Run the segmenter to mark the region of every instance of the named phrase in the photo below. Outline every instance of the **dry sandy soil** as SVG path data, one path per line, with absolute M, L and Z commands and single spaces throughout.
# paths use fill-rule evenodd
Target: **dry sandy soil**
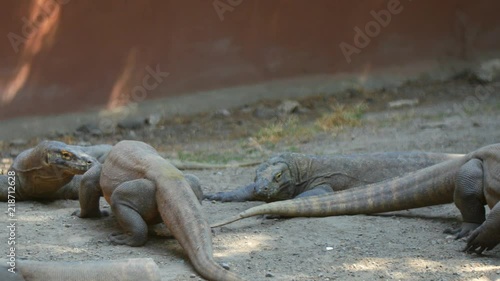
M 273 117 L 279 102 L 262 102 L 231 110 L 161 120 L 158 124 L 118 129 L 112 133 L 75 133 L 41 136 L 35 139 L 2 142 L 2 157 L 9 157 L 45 138 L 57 139 L 73 143 L 114 143 L 121 139 L 136 139 L 150 143 L 167 156 L 187 161 L 224 162 L 266 159 L 272 153 L 283 151 L 297 151 L 305 153 L 332 154 L 364 152 L 420 150 L 439 152 L 465 153 L 485 145 L 498 142 L 500 138 L 500 97 L 496 94 L 500 89 L 499 84 L 488 84 L 490 92 L 481 91 L 482 87 L 465 80 L 460 79 L 441 82 L 417 81 L 393 88 L 371 91 L 352 89 L 334 97 L 327 94 L 300 100 L 301 108 L 293 113 Z M 213 241 L 216 260 L 229 264 L 230 270 L 250 280 L 500 280 L 500 249 L 496 248 L 480 256 L 460 252 L 466 243 L 443 233 L 444 229 L 458 226 L 461 216 L 453 204 L 370 216 L 363 215 L 319 218 L 266 219 L 250 218 L 215 230 Z M 200 280 L 175 239 L 164 236 L 165 230 L 156 226 L 145 246 L 137 248 L 112 245 L 107 239 L 107 235 L 117 230 L 118 226 L 113 216 L 101 219 L 79 219 L 70 215 L 80 206 L 76 200 L 47 202 L 16 202 L 16 215 L 19 220 L 16 233 L 18 258 L 47 261 L 76 261 L 152 257 L 160 267 L 163 280 Z M 232 189 L 253 181 L 255 167 L 189 171 L 201 177 L 205 193 Z M 350 105 L 364 102 L 367 106 L 362 117 L 355 116 L 356 123 L 327 131 L 303 129 L 314 127 L 315 120 L 325 114 L 332 113 L 331 106 L 337 103 Z M 209 221 L 214 222 L 262 202 L 232 203 L 217 203 L 204 200 L 203 207 Z M 386 103 L 396 100 L 417 98 L 420 104 L 411 107 L 389 108 Z M 0 246 L 2 254 L 7 252 L 7 227 L 0 227 L 0 234 L 5 240 Z M 281 124 L 266 132 L 272 122 Z M 285 126 L 285 132 L 278 131 L 281 125 Z M 104 208 L 110 207 L 102 200 Z M 7 212 L 6 204 L 0 204 Z

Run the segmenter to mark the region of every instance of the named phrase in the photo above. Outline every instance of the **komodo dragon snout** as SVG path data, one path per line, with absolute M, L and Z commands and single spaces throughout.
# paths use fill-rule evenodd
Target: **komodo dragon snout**
M 66 172 L 74 174 L 82 174 L 86 172 L 93 164 L 97 162 L 95 158 L 87 154 L 82 151 L 77 149 L 73 149 L 65 145 L 63 149 L 55 142 L 49 146 L 46 152 L 46 164 L 65 169 Z

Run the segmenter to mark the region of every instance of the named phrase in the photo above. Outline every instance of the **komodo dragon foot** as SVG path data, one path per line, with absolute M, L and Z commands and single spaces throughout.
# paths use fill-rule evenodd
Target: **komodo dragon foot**
M 484 223 L 473 231 L 468 238 L 466 247 L 462 250 L 468 253 L 473 253 L 482 254 L 483 251 L 493 249 L 496 245 L 500 243 L 500 205 L 497 204 L 491 211 Z

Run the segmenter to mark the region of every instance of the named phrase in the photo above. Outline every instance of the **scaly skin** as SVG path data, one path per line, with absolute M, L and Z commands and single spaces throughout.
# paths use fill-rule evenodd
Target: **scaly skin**
M 28 261 L 16 261 L 15 274 L 8 271 L 10 267 L 6 266 L 7 262 L 2 262 L 0 268 L 0 280 L 5 281 L 96 281 L 107 281 L 111 280 L 130 281 L 144 280 L 145 281 L 161 281 L 158 265 L 151 259 L 147 258 L 132 259 L 111 261 L 73 262 L 50 262 Z
M 104 145 L 85 147 L 75 146 L 56 141 L 43 141 L 35 147 L 24 151 L 16 157 L 9 171 L 15 171 L 15 194 L 10 194 L 15 196 L 16 201 L 28 200 L 51 199 L 77 199 L 78 195 L 79 176 L 88 170 L 93 164 L 97 162 L 96 158 L 103 159 L 109 150 L 110 146 Z M 9 176 L 5 175 L 0 175 L 0 201 L 7 201 L 9 188 Z
M 500 242 L 500 183 L 500 144 L 494 144 L 479 149 L 460 158 L 444 162 L 409 174 L 405 176 L 361 187 L 343 191 L 330 195 L 309 197 L 266 204 L 251 208 L 230 219 L 211 225 L 215 227 L 223 225 L 251 216 L 267 214 L 294 217 L 317 217 L 379 213 L 400 210 L 443 204 L 454 202 L 462 214 L 463 221 L 462 228 L 456 231 L 457 238 L 469 236 L 464 251 L 481 253 L 485 250 L 490 250 Z M 491 212 L 486 220 L 484 205 L 489 205 Z
M 211 230 L 203 214 L 199 200 L 193 191 L 189 181 L 198 182 L 193 178 L 188 179 L 168 161 L 164 159 L 150 146 L 142 142 L 132 141 L 122 141 L 114 146 L 103 165 L 95 165 L 83 177 L 80 192 L 80 202 L 81 210 L 74 213 L 82 218 L 89 217 L 98 217 L 104 214 L 99 210 L 99 199 L 101 195 L 108 201 L 124 232 L 110 235 L 110 240 L 117 244 L 124 244 L 132 246 L 142 246 L 147 240 L 148 225 L 163 221 L 186 252 L 191 262 L 200 275 L 209 280 L 243 280 L 235 274 L 224 269 L 214 261 L 212 251 Z
M 206 199 L 226 202 L 259 201 L 270 202 L 325 194 L 367 184 L 378 182 L 424 168 L 447 160 L 454 159 L 464 155 L 452 154 L 413 152 L 389 152 L 385 153 L 357 154 L 330 156 L 320 156 L 295 153 L 284 153 L 271 158 L 257 168 L 254 182 L 248 185 L 232 191 L 206 195 Z

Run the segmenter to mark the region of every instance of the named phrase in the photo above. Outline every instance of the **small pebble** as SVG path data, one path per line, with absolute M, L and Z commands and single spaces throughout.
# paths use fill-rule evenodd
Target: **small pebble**
M 266 273 L 265 277 L 274 277 L 274 274 L 270 273 L 272 272 L 267 272 L 269 273 Z
M 330 251 L 333 250 L 333 247 L 326 247 L 326 251 Z
M 394 101 L 388 103 L 388 107 L 393 109 L 396 108 L 407 107 L 411 107 L 415 106 L 419 104 L 419 100 L 417 99 L 403 99 Z
M 191 274 L 190 277 L 191 278 L 196 278 L 196 275 L 195 274 Z
M 229 270 L 230 270 L 230 267 L 228 263 L 221 263 L 221 265 L 224 269 Z
M 161 121 L 162 117 L 161 115 L 157 114 L 150 114 L 146 120 L 146 123 L 151 126 L 155 126 Z

